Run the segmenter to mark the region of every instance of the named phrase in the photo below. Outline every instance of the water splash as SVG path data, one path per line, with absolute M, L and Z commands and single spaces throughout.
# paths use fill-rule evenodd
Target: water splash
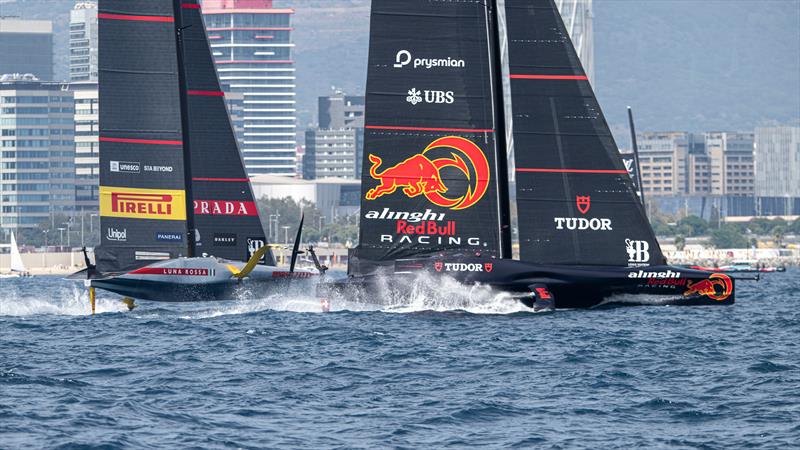
M 465 285 L 451 278 L 420 272 L 412 279 L 403 282 L 404 287 L 398 290 L 389 277 L 379 277 L 377 292 L 369 296 L 363 295 L 358 298 L 331 298 L 331 311 L 344 310 L 377 310 L 393 313 L 409 313 L 425 311 L 445 312 L 450 311 L 463 311 L 475 314 L 509 314 L 533 311 L 507 293 L 496 291 L 488 286 L 479 284 Z
M 88 290 L 76 283 L 63 283 L 56 289 L 42 289 L 37 283 L 42 279 L 36 278 L 22 279 L 14 283 L 4 283 L 0 293 L 0 316 L 25 316 L 48 315 L 82 316 L 91 315 L 91 307 L 89 301 Z M 123 312 L 127 310 L 126 306 L 121 303 L 118 296 L 114 295 L 113 297 L 98 298 L 96 302 L 96 314 Z

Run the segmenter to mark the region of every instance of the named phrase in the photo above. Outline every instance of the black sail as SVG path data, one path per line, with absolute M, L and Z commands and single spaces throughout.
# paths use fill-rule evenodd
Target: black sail
M 101 246 L 96 250 L 98 269 L 104 272 L 116 272 L 149 264 L 155 260 L 187 255 L 184 167 L 173 7 L 172 0 L 100 0 L 99 5 L 99 99 L 101 104 L 99 121 L 100 149 L 100 186 Z
M 515 152 L 515 165 L 521 260 L 537 263 L 640 266 L 666 263 L 602 112 L 553 0 L 505 0 L 506 8 Z
M 196 251 L 198 255 L 207 254 L 234 260 L 247 260 L 251 253 L 267 243 L 252 191 L 229 117 L 209 46 L 198 0 L 184 0 L 180 3 L 183 49 L 183 58 L 186 79 L 188 136 L 191 159 L 191 191 L 194 208 L 194 223 L 197 233 Z M 271 265 L 276 264 L 272 252 L 268 251 L 261 263 Z
M 439 1 L 423 0 L 372 0 L 365 120 L 365 136 L 359 245 L 349 265 L 350 272 L 367 272 L 369 263 L 392 261 L 400 258 L 456 249 L 500 257 L 501 249 L 496 154 L 496 129 L 491 47 L 491 31 L 486 2 L 482 0 Z

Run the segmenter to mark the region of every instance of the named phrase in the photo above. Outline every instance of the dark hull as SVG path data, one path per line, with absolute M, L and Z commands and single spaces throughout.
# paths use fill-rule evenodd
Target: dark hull
M 454 258 L 431 258 L 397 261 L 394 272 L 351 277 L 337 282 L 320 285 L 318 292 L 323 297 L 342 295 L 369 303 L 378 303 L 382 301 L 379 293 L 388 286 L 401 295 L 403 290 L 414 286 L 415 280 L 421 273 L 451 278 L 465 285 L 478 284 L 487 285 L 498 291 L 510 293 L 528 306 L 533 306 L 536 286 L 543 287 L 551 294 L 555 308 L 588 308 L 606 304 L 724 305 L 734 303 L 733 280 L 729 276 L 670 266 L 654 266 L 639 268 L 596 266 L 563 266 L 531 264 L 515 260 L 501 260 L 476 257 L 458 257 Z

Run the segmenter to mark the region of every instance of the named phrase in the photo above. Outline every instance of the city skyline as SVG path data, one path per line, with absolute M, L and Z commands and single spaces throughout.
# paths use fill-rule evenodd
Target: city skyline
M 715 0 L 688 2 L 673 0 L 630 2 L 623 0 L 594 0 L 594 18 L 595 90 L 620 146 L 627 146 L 625 106 L 632 105 L 637 113 L 637 127 L 642 130 L 730 131 L 752 129 L 759 126 L 800 124 L 800 43 L 793 32 L 800 21 L 800 0 L 745 0 L 734 2 Z M 275 8 L 294 8 L 297 80 L 298 132 L 313 123 L 317 97 L 326 94 L 333 85 L 354 95 L 363 93 L 366 70 L 366 38 L 369 27 L 369 0 L 274 0 Z M 0 15 L 19 15 L 25 18 L 54 20 L 54 38 L 57 73 L 67 76 L 69 14 L 75 2 L 71 0 L 30 0 L 23 2 L 5 0 L 0 6 Z
M 285 7 L 289 0 L 206 0 L 204 10 L 209 39 L 242 153 L 251 174 L 285 175 L 313 179 L 325 177 L 359 179 L 363 142 L 363 122 L 349 123 L 344 117 L 363 114 L 363 92 L 339 90 L 329 97 L 319 96 L 318 113 L 309 121 L 298 123 L 297 93 L 302 89 L 300 72 L 295 68 L 293 36 L 298 35 L 291 18 L 297 11 Z M 4 178 L 2 203 L 5 226 L 35 226 L 45 204 L 69 214 L 91 214 L 97 210 L 99 165 L 98 160 L 97 39 L 96 8 L 89 1 L 77 1 L 69 16 L 69 70 L 71 83 L 25 77 L 7 78 L 6 95 L 3 100 L 4 132 L 2 161 Z M 656 130 L 639 127 L 643 188 L 648 196 L 800 197 L 791 184 L 798 184 L 794 156 L 799 127 L 750 127 L 695 130 L 679 127 Z M 71 94 L 69 111 L 57 105 L 56 114 L 71 113 L 73 144 L 68 157 L 63 137 L 47 140 L 54 133 L 53 124 L 45 124 L 55 112 L 30 101 L 29 93 L 15 94 L 28 83 L 35 85 L 44 99 L 55 85 Z M 38 31 L 28 48 L 34 62 L 46 61 L 54 39 L 49 22 L 6 18 L 1 33 L 7 39 L 26 39 L 28 25 Z M 47 178 L 56 191 L 45 200 L 42 193 L 20 195 L 20 183 L 9 177 L 28 176 L 28 169 L 44 170 L 47 163 L 57 174 L 72 169 L 70 177 L 60 175 Z M 578 22 L 576 39 L 593 49 L 591 0 L 557 2 L 568 11 L 584 8 L 585 18 Z M 735 211 L 762 211 L 756 202 L 744 203 L 736 199 Z M 57 142 L 49 155 L 20 148 L 28 146 L 41 147 L 48 142 Z M 32 118 L 16 119 L 21 110 L 38 114 L 36 127 L 30 128 Z M 301 167 L 300 137 L 306 138 L 305 168 Z M 66 197 L 64 185 L 74 186 L 71 202 Z M 58 115 L 54 122 L 59 130 L 64 127 L 64 118 Z M 618 139 L 619 148 L 628 148 L 627 139 Z M 796 212 L 799 207 L 787 206 L 783 211 Z M 22 138 L 37 132 L 41 139 Z M 47 67 L 35 69 L 48 74 Z M 656 147 L 665 154 L 653 153 Z M 346 103 L 345 109 L 334 106 Z

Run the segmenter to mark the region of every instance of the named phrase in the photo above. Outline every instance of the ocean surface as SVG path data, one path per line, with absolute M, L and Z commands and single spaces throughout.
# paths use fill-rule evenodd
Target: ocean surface
M 463 447 L 632 448 L 637 446 L 691 448 L 787 448 L 800 446 L 800 270 L 767 275 L 759 282 L 739 282 L 735 306 L 697 307 L 639 306 L 533 313 L 507 299 L 481 290 L 438 283 L 396 306 L 381 311 L 335 301 L 332 313 L 323 313 L 316 298 L 288 294 L 257 300 L 188 304 L 144 303 L 130 313 L 113 294 L 99 293 L 97 316 L 89 316 L 88 296 L 82 285 L 52 277 L 0 280 L 0 448 L 459 448 Z

